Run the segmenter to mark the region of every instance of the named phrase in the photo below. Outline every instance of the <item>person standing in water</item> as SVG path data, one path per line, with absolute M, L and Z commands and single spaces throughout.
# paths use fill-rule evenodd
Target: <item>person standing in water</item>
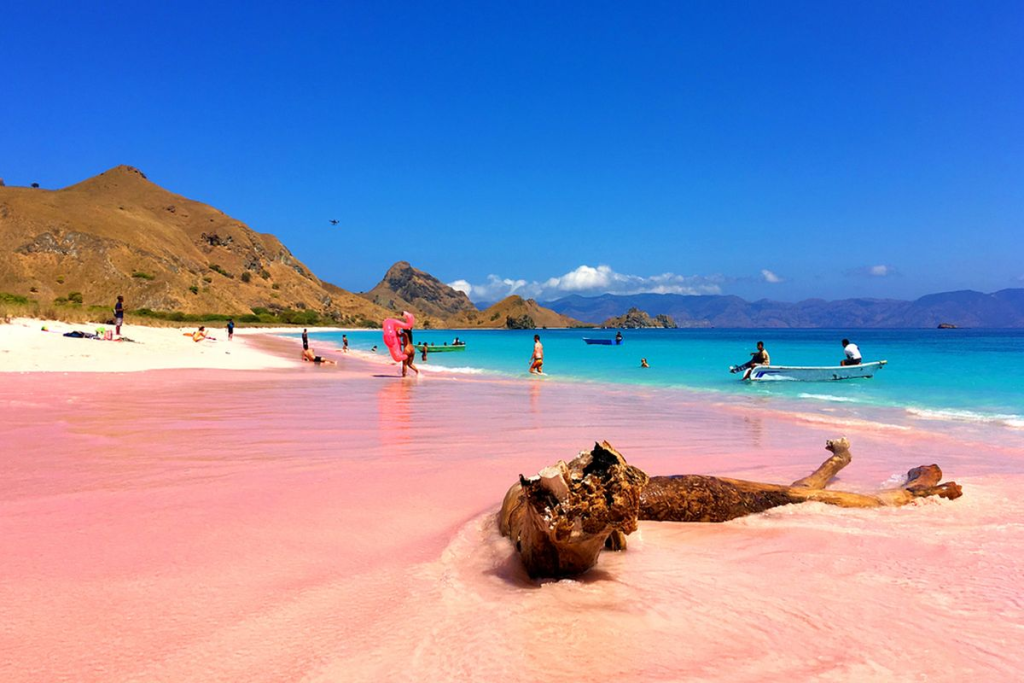
M 308 338 L 307 329 L 304 329 L 301 336 L 302 340 L 303 346 L 304 351 L 309 349 L 309 342 Z
M 117 298 L 114 309 L 115 319 L 115 334 L 119 336 L 121 335 L 121 327 L 123 323 L 124 313 L 124 308 L 123 303 L 124 299 L 123 295 L 118 295 Z
M 347 335 L 343 334 L 342 340 L 343 344 L 343 348 L 342 349 L 344 353 L 347 353 L 349 344 L 347 337 Z
M 540 341 L 540 336 L 535 333 L 534 338 L 535 343 L 533 353 L 529 370 L 531 374 L 544 374 L 542 370 L 543 360 L 543 346 Z
M 399 339 L 406 357 L 402 364 L 402 376 L 405 377 L 408 369 L 413 370 L 418 376 L 419 372 L 413 363 L 415 352 L 415 348 L 413 344 L 413 339 L 412 328 L 407 329 L 403 329 L 399 331 Z

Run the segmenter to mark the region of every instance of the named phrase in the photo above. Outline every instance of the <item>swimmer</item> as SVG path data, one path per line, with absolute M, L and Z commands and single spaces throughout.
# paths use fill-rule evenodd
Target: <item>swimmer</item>
M 643 368 L 648 368 L 650 367 L 646 358 L 642 358 L 640 362 L 640 367 Z

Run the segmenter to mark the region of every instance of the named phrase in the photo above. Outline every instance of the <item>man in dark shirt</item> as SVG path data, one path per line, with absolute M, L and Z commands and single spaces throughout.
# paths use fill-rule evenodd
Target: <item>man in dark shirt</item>
M 304 351 L 309 349 L 309 344 L 307 330 L 308 329 L 304 329 L 302 335 L 301 334 L 303 346 Z
M 121 333 L 121 327 L 123 323 L 124 312 L 123 301 L 124 299 L 122 295 L 118 295 L 117 298 L 114 309 L 115 317 L 115 332 L 119 337 Z

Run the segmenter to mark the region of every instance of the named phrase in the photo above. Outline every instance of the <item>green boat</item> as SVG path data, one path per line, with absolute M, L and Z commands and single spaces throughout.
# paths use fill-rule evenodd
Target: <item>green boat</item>
M 428 353 L 445 352 L 463 351 L 467 348 L 465 344 L 453 345 L 428 345 L 426 347 Z M 423 350 L 421 345 L 418 349 Z

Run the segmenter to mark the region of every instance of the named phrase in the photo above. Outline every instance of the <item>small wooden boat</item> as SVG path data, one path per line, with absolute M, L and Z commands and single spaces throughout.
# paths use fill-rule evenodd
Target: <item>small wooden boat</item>
M 883 367 L 887 364 L 886 360 L 872 362 L 846 366 L 805 367 L 795 366 L 753 366 L 748 379 L 754 381 L 830 381 L 852 379 L 870 378 Z
M 426 347 L 428 353 L 464 351 L 466 348 L 466 344 L 452 345 L 427 345 Z M 421 350 L 423 346 L 420 346 L 416 349 Z
M 622 339 L 602 338 L 585 338 L 584 336 L 583 340 L 586 344 L 591 345 L 622 345 Z

